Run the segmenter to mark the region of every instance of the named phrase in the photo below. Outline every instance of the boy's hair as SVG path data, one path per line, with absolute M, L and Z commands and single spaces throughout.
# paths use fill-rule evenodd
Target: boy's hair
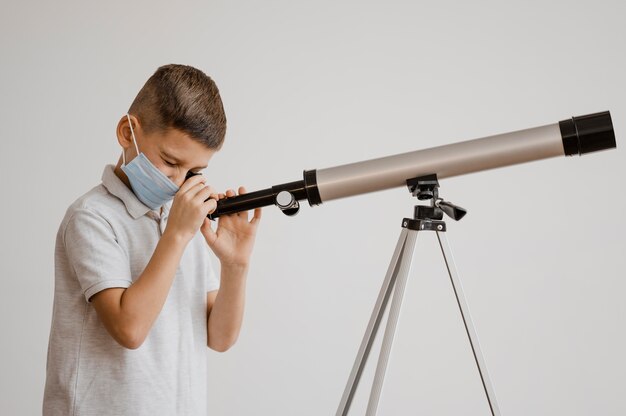
M 170 64 L 159 67 L 140 90 L 130 107 L 128 112 L 138 117 L 147 133 L 156 131 L 161 132 L 170 128 L 174 128 L 185 132 L 195 140 L 214 150 L 219 150 L 223 144 L 226 128 L 226 118 L 217 86 L 212 79 L 200 70 L 186 65 Z

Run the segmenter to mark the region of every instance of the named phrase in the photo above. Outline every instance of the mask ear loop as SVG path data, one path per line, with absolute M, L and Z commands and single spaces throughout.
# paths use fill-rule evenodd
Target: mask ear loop
M 132 126 L 132 122 L 130 118 L 128 113 L 126 113 L 127 119 L 128 119 L 131 132 L 132 139 L 135 146 L 136 147 L 137 155 L 139 155 L 139 150 L 136 141 L 133 128 Z M 125 156 L 125 149 L 123 149 L 123 163 L 124 167 L 126 165 Z

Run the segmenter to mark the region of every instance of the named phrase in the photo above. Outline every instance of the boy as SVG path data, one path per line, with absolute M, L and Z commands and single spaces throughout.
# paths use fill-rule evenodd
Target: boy
M 115 166 L 107 164 L 102 175 L 102 183 L 77 199 L 68 209 L 58 231 L 55 252 L 55 290 L 43 408 L 43 415 L 207 415 L 206 347 L 222 352 L 230 348 L 237 340 L 243 316 L 246 278 L 261 212 L 258 208 L 249 222 L 247 211 L 220 217 L 215 232 L 207 215 L 216 209 L 216 200 L 236 195 L 233 190 L 217 194 L 202 175 L 196 175 L 221 148 L 225 136 L 226 120 L 219 92 L 214 82 L 200 70 L 185 65 L 167 65 L 161 67 L 150 77 L 118 124 L 116 134 L 123 153 Z M 209 249 L 218 257 L 221 267 L 219 280 L 211 265 Z

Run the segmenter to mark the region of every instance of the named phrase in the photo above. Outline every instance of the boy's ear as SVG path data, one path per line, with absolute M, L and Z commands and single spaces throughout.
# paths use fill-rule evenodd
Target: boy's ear
M 125 113 L 119 121 L 116 130 L 116 135 L 118 139 L 119 144 L 125 149 L 133 145 L 132 138 L 131 130 L 129 122 L 129 116 L 132 123 L 132 125 L 135 135 L 140 128 L 138 118 L 131 114 L 130 113 L 128 118 Z

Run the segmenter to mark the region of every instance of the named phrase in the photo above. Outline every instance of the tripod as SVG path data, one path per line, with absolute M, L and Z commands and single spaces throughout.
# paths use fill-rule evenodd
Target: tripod
M 439 183 L 435 174 L 407 180 L 407 185 L 412 194 L 420 200 L 431 200 L 430 206 L 416 205 L 413 219 L 403 218 L 401 233 L 359 350 L 340 403 L 336 416 L 346 416 L 352 401 L 375 337 L 393 290 L 393 297 L 366 413 L 366 416 L 376 416 L 382 389 L 408 276 L 411 268 L 416 240 L 419 232 L 435 230 L 460 311 L 482 382 L 492 416 L 500 416 L 495 395 L 479 345 L 478 338 L 472 323 L 467 304 L 462 291 L 462 286 L 455 268 L 452 255 L 445 235 L 446 225 L 442 219 L 444 213 L 455 220 L 460 220 L 467 212 L 463 209 L 438 197 Z

